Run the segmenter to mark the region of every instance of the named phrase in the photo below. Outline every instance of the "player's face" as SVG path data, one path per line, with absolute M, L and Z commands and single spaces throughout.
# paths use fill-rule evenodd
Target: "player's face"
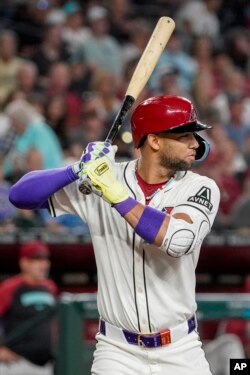
M 159 153 L 159 161 L 161 166 L 174 172 L 179 171 L 185 171 L 190 169 L 195 159 L 196 151 L 199 145 L 193 134 L 194 133 L 179 133 L 181 134 L 162 133 L 159 137 L 159 142 L 160 146 Z
M 28 259 L 24 258 L 21 263 L 21 267 L 22 271 L 32 279 L 37 281 L 45 279 L 48 275 L 50 267 L 50 260 L 47 258 L 42 258 Z

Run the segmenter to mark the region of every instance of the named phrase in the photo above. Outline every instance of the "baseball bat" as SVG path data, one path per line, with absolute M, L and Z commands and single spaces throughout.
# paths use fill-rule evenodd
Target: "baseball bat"
M 124 120 L 129 110 L 142 91 L 149 79 L 165 47 L 175 27 L 175 23 L 172 18 L 164 16 L 159 19 L 154 29 L 142 55 L 138 63 L 132 76 L 124 97 L 121 107 L 106 137 L 105 141 L 106 141 L 112 144 L 115 139 Z M 88 177 L 79 184 L 79 190 L 84 194 L 90 194 L 92 191 L 92 187 Z

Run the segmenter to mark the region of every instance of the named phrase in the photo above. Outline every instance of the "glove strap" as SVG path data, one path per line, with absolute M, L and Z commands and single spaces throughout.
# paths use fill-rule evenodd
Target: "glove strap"
M 130 197 L 125 200 L 125 201 L 115 204 L 114 207 L 120 214 L 123 217 L 137 205 L 139 203 L 136 200 Z

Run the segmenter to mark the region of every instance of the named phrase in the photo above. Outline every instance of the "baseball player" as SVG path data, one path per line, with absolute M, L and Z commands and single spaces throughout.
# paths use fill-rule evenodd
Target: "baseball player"
M 211 127 L 199 122 L 192 103 L 183 97 L 169 96 L 156 96 L 144 101 L 137 106 L 131 117 L 132 133 L 135 147 L 140 149 L 140 159 L 115 164 L 115 147 L 108 143 L 96 142 L 89 144 L 80 161 L 72 166 L 52 170 L 31 172 L 22 177 L 11 189 L 10 201 L 19 208 L 34 209 L 38 207 L 48 208 L 53 216 L 69 213 L 79 215 L 89 226 L 96 258 L 98 277 L 98 307 L 100 315 L 100 325 L 92 370 L 92 375 L 131 375 L 146 374 L 206 375 L 211 374 L 197 332 L 195 290 L 195 271 L 202 242 L 211 229 L 218 208 L 220 196 L 219 189 L 213 180 L 189 171 L 194 161 L 201 161 L 207 156 L 209 149 L 208 142 L 197 133 Z M 93 193 L 85 196 L 80 193 L 78 183 L 87 175 L 93 187 Z

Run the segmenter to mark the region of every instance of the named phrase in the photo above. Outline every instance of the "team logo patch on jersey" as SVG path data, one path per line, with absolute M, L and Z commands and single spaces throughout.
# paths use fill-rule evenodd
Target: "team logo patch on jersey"
M 201 205 L 207 208 L 211 211 L 213 207 L 213 206 L 211 203 L 211 189 L 207 187 L 202 187 L 198 192 L 198 193 L 193 196 L 189 197 L 188 200 L 189 202 L 193 202 Z

